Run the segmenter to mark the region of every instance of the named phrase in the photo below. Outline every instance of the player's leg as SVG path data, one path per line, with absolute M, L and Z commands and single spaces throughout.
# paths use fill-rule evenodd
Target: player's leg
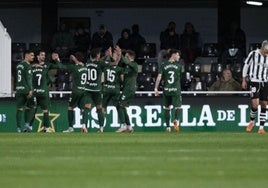
M 109 102 L 112 98 L 112 95 L 106 92 L 103 93 L 102 105 L 104 114 L 106 114 L 106 110 Z
M 76 97 L 74 93 L 73 92 L 69 98 L 69 101 L 67 111 L 68 127 L 68 129 L 64 130 L 63 133 L 69 133 L 74 132 L 73 126 L 74 118 L 74 114 L 73 109 L 76 105 L 77 104 Z
M 128 113 L 127 112 L 127 108 L 133 99 L 135 95 L 135 91 L 130 91 L 122 94 L 119 101 L 119 113 L 121 113 L 121 117 L 124 119 L 120 121 L 124 124 L 121 124 L 121 127 L 116 131 L 119 132 L 134 132 L 134 130 L 131 124 Z
M 172 98 L 172 102 L 174 110 L 174 116 L 173 121 L 174 127 L 174 131 L 177 132 L 179 131 L 179 119 L 180 113 L 181 99 L 181 95 L 176 95 L 176 96 Z
M 251 132 L 255 124 L 255 120 L 257 116 L 257 112 L 259 103 L 259 97 L 260 97 L 259 93 L 260 87 L 260 83 L 251 83 L 250 87 L 251 93 L 251 104 L 250 117 L 250 121 L 247 126 L 246 130 L 247 132 Z
M 170 123 L 171 116 L 170 113 L 170 106 L 172 101 L 170 96 L 167 96 L 163 94 L 164 106 L 164 115 L 166 126 L 166 132 L 171 132 Z
M 16 101 L 17 105 L 16 120 L 17 128 L 17 132 L 21 132 L 22 117 L 23 111 L 24 106 L 27 100 L 27 97 L 22 95 L 23 94 L 16 94 Z
M 25 111 L 24 115 L 25 121 L 24 132 L 32 132 L 32 126 L 31 122 L 35 121 L 34 120 L 36 109 L 36 97 L 32 96 L 34 97 L 29 98 L 26 103 Z
M 42 110 L 43 114 L 43 122 L 44 132 L 53 132 L 53 130 L 51 129 L 49 117 L 50 101 L 49 95 L 45 95 L 45 96 L 40 97 L 39 102 L 38 102 Z
M 123 109 L 123 105 L 122 107 L 120 103 L 119 102 L 116 106 L 117 111 L 118 115 L 119 122 L 120 124 L 120 128 L 115 131 L 118 132 L 125 132 L 126 130 L 125 113 L 124 115 Z
M 82 120 L 80 122 L 82 126 L 81 131 L 85 133 L 89 131 L 87 129 L 88 125 L 89 115 L 91 107 L 92 102 L 92 98 L 91 94 L 87 93 L 78 93 L 76 99 L 77 97 L 77 101 L 76 103 L 80 109 L 81 111 L 82 116 Z M 73 126 L 73 124 L 69 126 Z M 73 131 L 73 128 L 72 129 Z
M 259 128 L 258 133 L 263 134 L 265 134 L 266 133 L 264 129 L 264 125 L 266 121 L 266 111 L 267 101 L 262 101 L 260 102 L 261 104 L 261 110 L 259 118 L 260 125 Z
M 94 92 L 92 95 L 93 100 L 96 107 L 97 114 L 99 123 L 99 127 L 100 127 L 98 132 L 103 132 L 104 128 L 104 114 L 102 105 L 103 97 L 101 92 Z
M 266 133 L 264 129 L 264 125 L 266 121 L 266 109 L 268 102 L 267 103 L 268 93 L 268 84 L 265 84 L 262 89 L 260 93 L 260 100 L 261 110 L 259 118 L 260 125 L 259 128 L 258 133 L 263 134 L 265 134 Z
M 127 127 L 127 132 L 134 132 L 134 130 L 132 126 L 130 121 L 129 114 L 127 112 L 127 108 L 131 103 L 135 96 L 135 91 L 131 91 L 127 93 L 124 101 L 121 101 L 124 103 L 122 103 L 124 107 L 123 111 L 125 115 L 125 120 Z
M 84 92 L 83 101 L 84 107 L 82 108 L 84 108 L 82 112 L 82 125 L 81 132 L 85 132 L 86 134 L 87 130 L 87 126 L 88 128 L 87 122 L 88 124 L 89 114 L 90 110 L 93 103 L 92 93 L 90 92 L 86 92 L 85 94 Z

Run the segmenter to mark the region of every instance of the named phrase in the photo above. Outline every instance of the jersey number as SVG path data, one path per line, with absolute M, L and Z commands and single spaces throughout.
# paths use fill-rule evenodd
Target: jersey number
M 86 81 L 87 77 L 86 73 L 83 73 L 81 76 L 81 84 L 84 85 L 85 84 L 87 80 Z
M 169 71 L 168 74 L 170 75 L 168 80 L 167 80 L 169 84 L 175 83 L 174 82 L 174 71 Z
M 95 69 L 88 69 L 88 79 L 89 81 L 93 81 L 97 80 L 97 70 Z
M 41 84 L 42 74 L 36 74 L 37 79 L 38 83 L 37 83 L 39 87 Z
M 18 70 L 17 75 L 17 81 L 20 82 L 22 78 L 21 74 L 21 70 Z
M 115 71 L 113 70 L 108 69 L 106 70 L 107 74 L 107 78 L 106 76 L 107 81 L 112 82 L 114 82 L 115 78 Z

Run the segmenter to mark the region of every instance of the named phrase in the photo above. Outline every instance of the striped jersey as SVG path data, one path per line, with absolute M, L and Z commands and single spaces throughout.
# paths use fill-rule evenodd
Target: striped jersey
M 250 81 L 255 82 L 268 82 L 268 57 L 261 54 L 259 49 L 253 51 L 251 51 L 247 57 L 244 64 L 243 71 L 243 77 L 247 77 L 248 76 Z

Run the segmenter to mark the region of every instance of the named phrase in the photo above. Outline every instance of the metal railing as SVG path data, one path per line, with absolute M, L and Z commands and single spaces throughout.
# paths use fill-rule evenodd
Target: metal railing
M 194 95 L 192 96 L 201 95 L 213 96 L 222 95 L 246 95 L 250 94 L 250 91 L 181 91 L 182 95 Z M 65 96 L 63 95 L 67 95 L 71 94 L 71 91 L 50 91 L 50 97 L 53 97 L 51 96 L 56 95 L 60 97 L 61 98 Z M 136 91 L 136 95 L 141 95 L 154 96 L 154 91 Z M 159 91 L 159 94 L 162 94 L 162 91 Z

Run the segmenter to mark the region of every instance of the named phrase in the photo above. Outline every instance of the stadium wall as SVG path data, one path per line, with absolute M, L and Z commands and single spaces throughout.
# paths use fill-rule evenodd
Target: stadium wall
M 0 64 L 1 68 L 0 73 L 0 98 L 3 97 L 11 97 L 12 90 L 11 85 L 11 67 L 11 39 L 6 29 L 0 20 Z
M 250 109 L 248 96 L 199 96 L 185 95 L 183 98 L 183 103 L 181 113 L 181 132 L 210 131 L 224 131 L 229 132 L 244 131 L 248 121 L 249 121 L 249 113 Z M 162 101 L 162 97 L 142 97 L 140 96 L 135 98 L 132 105 L 128 109 L 131 122 L 136 132 L 147 131 L 164 131 L 165 127 L 163 115 Z M 16 132 L 16 104 L 14 98 L 0 99 L 0 132 Z M 63 99 L 52 100 L 50 119 L 53 126 L 56 132 L 61 132 L 68 127 L 67 114 L 67 99 L 61 98 Z M 106 132 L 114 132 L 119 126 L 117 112 L 115 107 L 109 106 L 107 110 L 105 129 Z M 89 127 L 89 132 L 96 132 L 98 129 L 97 115 L 94 107 L 89 115 L 90 119 L 88 123 Z M 76 131 L 80 131 L 81 126 L 80 123 L 80 110 L 75 107 L 75 118 L 74 127 Z M 39 124 L 42 123 L 42 114 L 39 108 L 34 124 L 34 132 L 38 131 Z M 264 125 L 268 126 L 268 122 Z M 257 127 L 259 124 L 257 121 Z

